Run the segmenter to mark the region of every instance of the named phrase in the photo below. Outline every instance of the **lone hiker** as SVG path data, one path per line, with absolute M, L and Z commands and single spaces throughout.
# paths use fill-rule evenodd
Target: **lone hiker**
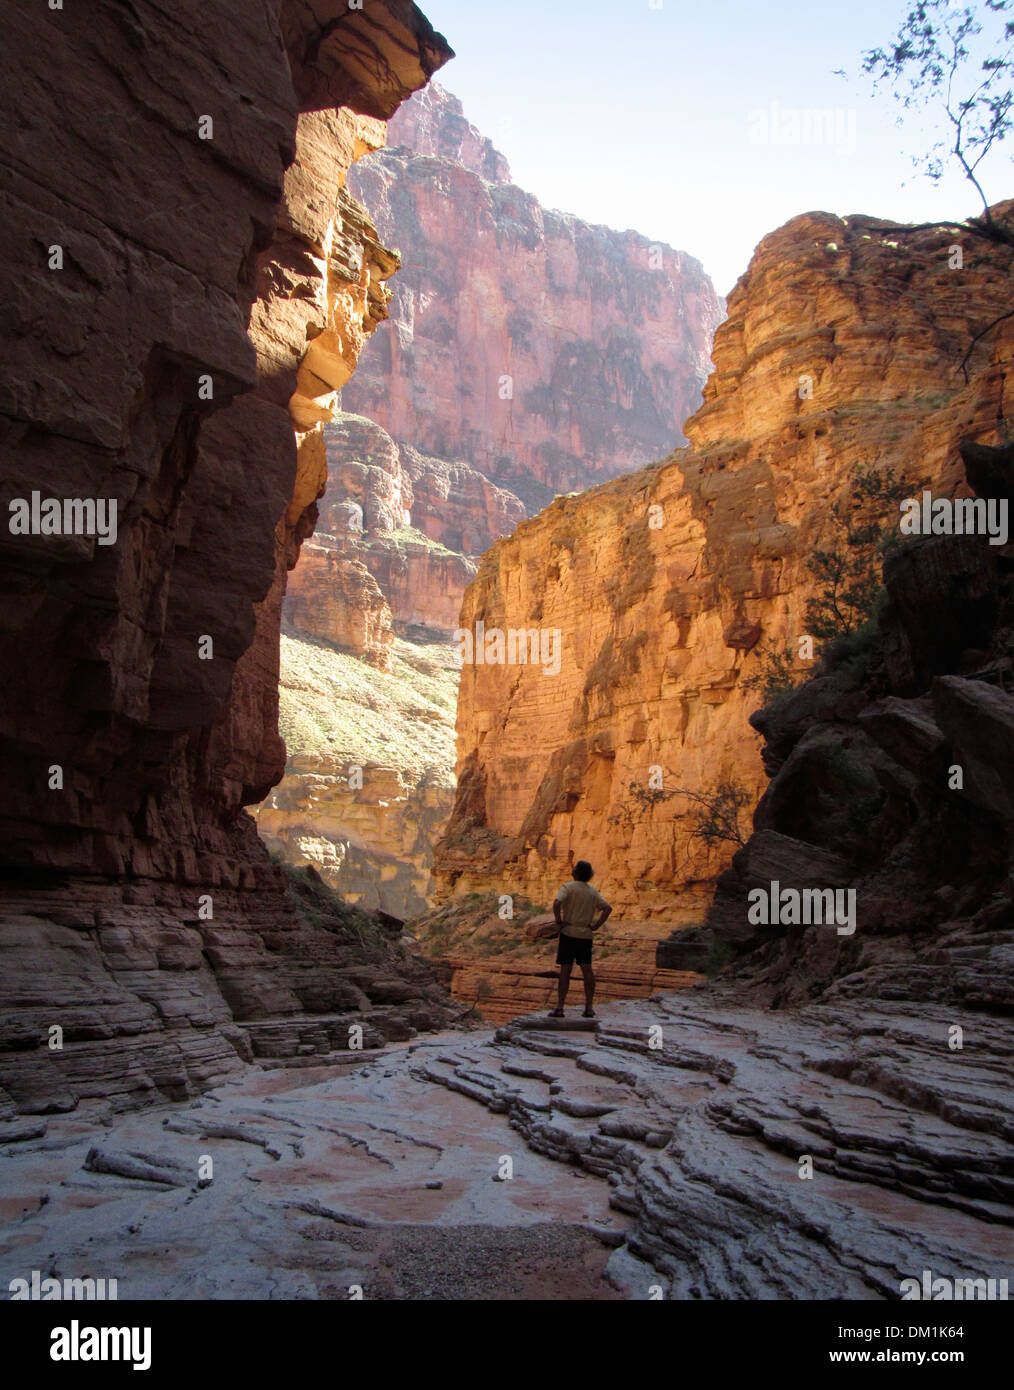
M 583 1018 L 595 1018 L 593 1006 L 595 978 L 591 965 L 593 934 L 605 923 L 613 908 L 589 883 L 594 871 L 587 861 L 578 861 L 574 867 L 572 880 L 561 887 L 553 903 L 554 918 L 561 927 L 556 960 L 560 968 L 558 984 L 558 1006 L 549 1016 L 562 1018 L 574 962 L 580 965 L 584 979 L 585 1007 Z

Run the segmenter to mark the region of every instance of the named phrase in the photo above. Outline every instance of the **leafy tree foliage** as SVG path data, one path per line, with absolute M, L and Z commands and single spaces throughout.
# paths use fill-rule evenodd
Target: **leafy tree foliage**
M 881 470 L 862 464 L 855 473 L 849 498 L 831 505 L 832 533 L 828 546 L 816 550 L 808 557 L 807 565 L 819 584 L 817 596 L 808 601 L 806 613 L 808 630 L 823 643 L 841 635 L 850 636 L 873 617 L 881 598 L 882 554 L 897 537 L 898 503 L 911 492 L 911 485 L 898 478 L 893 469 Z
M 990 210 L 990 203 L 980 181 L 983 161 L 1007 139 L 1014 127 L 1014 21 L 1010 16 L 1014 0 L 984 0 L 980 5 L 956 5 L 953 0 L 921 0 L 910 9 L 890 43 L 864 52 L 862 68 L 878 87 L 887 85 L 905 113 L 919 108 L 936 117 L 942 135 L 929 149 L 915 156 L 915 162 L 934 182 L 939 180 L 950 161 L 956 163 L 977 192 L 983 204 L 983 214 L 965 225 L 992 239 L 1014 244 L 1014 234 L 1009 223 L 996 221 Z

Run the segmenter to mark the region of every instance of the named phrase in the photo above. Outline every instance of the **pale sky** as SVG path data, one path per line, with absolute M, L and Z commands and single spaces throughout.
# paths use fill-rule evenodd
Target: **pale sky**
M 894 122 L 898 107 L 886 97 L 873 98 L 868 80 L 858 74 L 863 50 L 888 43 L 910 4 L 891 0 L 647 0 L 419 0 L 421 8 L 458 54 L 435 78 L 463 101 L 466 114 L 509 158 L 515 182 L 549 206 L 619 229 L 630 228 L 699 257 L 721 294 L 728 293 L 761 237 L 800 212 L 864 213 L 907 222 L 968 215 L 980 210 L 972 187 L 957 173 L 936 186 L 913 169 L 909 156 L 929 144 L 917 119 L 900 130 Z M 986 171 L 986 192 L 992 202 L 1014 194 L 1009 148 Z M 792 111 L 829 110 L 835 114 L 827 133 L 798 124 L 799 143 L 792 141 Z M 760 143 L 773 106 L 781 141 Z M 847 81 L 832 75 L 840 67 L 855 75 Z

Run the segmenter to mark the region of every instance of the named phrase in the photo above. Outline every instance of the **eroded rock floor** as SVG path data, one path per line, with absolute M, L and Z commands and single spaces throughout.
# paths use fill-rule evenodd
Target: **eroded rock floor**
M 1014 1271 L 1014 1124 L 1008 1087 L 1013 1031 L 1001 1022 L 890 1003 L 824 1005 L 784 1015 L 745 1008 L 731 996 L 696 991 L 601 1007 L 596 1031 L 530 1016 L 491 1032 L 432 1036 L 330 1068 L 256 1069 L 196 1101 L 96 1122 L 75 1114 L 15 1121 L 0 1138 L 1 1277 L 116 1277 L 119 1298 L 344 1298 L 359 1284 L 365 1298 L 646 1299 L 659 1284 L 669 1298 L 897 1298 L 903 1277 L 1010 1277 Z M 963 1050 L 950 1050 L 948 1028 L 964 1025 Z M 202 1156 L 213 1159 L 213 1179 L 200 1185 Z M 799 1177 L 804 1155 L 812 1157 L 813 1178 Z

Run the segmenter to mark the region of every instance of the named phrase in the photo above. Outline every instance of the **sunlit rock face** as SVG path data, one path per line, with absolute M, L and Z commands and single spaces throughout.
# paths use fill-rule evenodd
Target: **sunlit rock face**
M 349 901 L 405 919 L 426 911 L 434 845 L 442 832 L 453 797 L 453 706 L 457 683 L 457 649 L 451 640 L 465 588 L 476 572 L 475 561 L 419 528 L 487 545 L 524 513 L 520 501 L 464 465 L 424 468 L 418 451 L 396 444 L 381 427 L 357 415 L 341 414 L 322 428 L 329 476 L 315 532 L 291 576 L 283 610 L 286 627 L 282 650 L 282 726 L 288 749 L 285 777 L 256 812 L 259 832 L 272 850 L 294 865 L 310 865 Z
M 398 264 L 343 184 L 352 160 L 383 143 L 384 120 L 451 52 L 414 5 L 388 0 L 354 12 L 343 3 L 236 6 L 183 0 L 172 11 L 143 0 L 129 9 L 103 0 L 87 7 L 24 7 L 11 22 L 7 47 L 19 119 L 5 126 L 11 236 L 3 409 L 9 448 L 0 504 L 31 495 L 116 502 L 116 544 L 85 535 L 0 534 L 3 684 L 0 743 L 6 776 L 0 854 L 15 875 L 18 929 L 2 938 L 12 1006 L 29 1011 L 0 1044 L 20 1049 L 18 1098 L 32 1094 L 44 1001 L 48 1023 L 73 1022 L 84 1051 L 55 1069 L 62 1104 L 116 1063 L 119 1036 L 142 1034 L 148 1073 L 183 1093 L 237 1052 L 211 1025 L 231 1016 L 230 970 L 252 968 L 241 1017 L 257 1015 L 257 965 L 269 967 L 267 947 L 243 947 L 245 890 L 277 895 L 274 916 L 292 943 L 301 930 L 243 806 L 261 798 L 282 773 L 285 751 L 277 730 L 279 614 L 286 573 L 314 522 L 325 475 L 322 429 L 365 341 L 387 310 L 384 282 Z M 281 997 L 265 984 L 263 1006 L 295 1013 L 309 1004 L 298 988 Z M 221 895 L 214 921 L 206 916 L 200 938 L 196 903 L 206 893 Z
M 553 496 L 620 473 L 670 447 L 701 393 L 711 336 L 723 308 L 697 261 L 634 234 L 609 231 L 543 208 L 511 183 L 507 160 L 465 119 L 458 100 L 431 84 L 388 123 L 388 148 L 356 166 L 349 184 L 374 215 L 383 241 L 399 248 L 402 261 L 382 341 L 365 350 L 355 377 L 342 391 L 343 414 L 321 428 L 329 474 L 316 535 L 291 579 L 284 611 L 294 639 L 322 640 L 384 672 L 393 671 L 393 640 L 422 630 L 449 639 L 458 624 L 462 598 L 482 553 Z M 384 752 L 403 784 L 395 800 L 371 813 L 366 791 L 350 792 L 332 766 L 336 749 L 297 745 L 284 783 L 258 815 L 262 832 L 293 862 L 312 862 L 327 879 L 360 902 L 379 896 L 390 911 L 413 914 L 425 906 L 414 886 L 425 879 L 444 822 L 433 815 L 434 784 L 446 813 L 452 768 L 401 760 L 396 748 Z M 390 804 L 398 805 L 428 836 L 415 835 L 401 870 L 391 861 Z M 297 646 L 289 645 L 292 670 L 282 675 L 292 705 L 315 698 L 300 675 Z M 342 757 L 354 761 L 365 756 L 343 733 Z
M 734 777 L 755 804 L 765 784 L 757 734 L 747 720 L 761 699 L 743 683 L 757 667 L 760 642 L 797 646 L 816 582 L 804 562 L 830 535 L 830 505 L 847 497 L 858 465 L 889 467 L 908 480 L 928 478 L 937 492 L 966 491 L 958 440 L 997 441 L 1009 390 L 1005 367 L 985 338 L 970 355 L 967 386 L 959 366 L 974 335 L 1008 305 L 1012 252 L 947 231 L 908 232 L 875 219 L 814 213 L 796 218 L 763 240 L 728 302 L 729 316 L 716 335 L 704 404 L 684 427 L 691 444 L 658 464 L 553 504 L 487 553 L 463 603 L 462 626 L 559 632 L 562 656 L 558 675 L 544 665 L 472 664 L 463 668 L 457 730 L 458 799 L 435 863 L 443 893 L 518 891 L 545 903 L 579 857 L 594 862 L 597 884 L 624 915 L 674 924 L 700 922 L 732 845 L 709 850 L 692 837 L 692 804 L 667 794 L 677 787 L 700 793 Z M 954 241 L 964 242 L 964 269 L 952 268 Z
M 267 845 L 293 865 L 309 865 L 348 902 L 404 920 L 427 910 L 433 846 L 443 829 L 453 798 L 453 786 L 435 780 L 428 771 L 414 772 L 406 767 L 368 762 L 362 768 L 362 785 L 350 780 L 351 755 L 293 752 L 283 779 L 257 813 L 258 830 Z
M 475 573 L 477 556 L 497 538 L 510 532 L 525 513 L 520 500 L 467 466 L 427 458 L 408 445 L 397 445 L 382 427 L 362 417 L 343 413 L 323 426 L 322 437 L 328 475 L 325 492 L 319 501 L 316 535 L 290 579 L 285 608 L 286 618 L 296 627 L 389 670 L 390 631 L 419 627 L 450 634 L 457 626 L 464 589 Z
M 549 209 L 511 183 L 506 159 L 465 119 L 458 99 L 432 85 L 419 100 L 413 99 L 389 122 L 388 148 L 358 165 L 349 182 L 389 244 L 400 248 L 404 261 L 390 310 L 390 323 L 365 353 L 355 380 L 343 394 L 343 406 L 378 421 L 395 438 L 434 458 L 465 463 L 517 494 L 531 514 L 561 492 L 580 490 L 659 456 L 682 439 L 681 425 L 700 400 L 713 333 L 723 307 L 703 269 L 694 258 L 631 231 L 613 231 Z
M 753 717 L 765 740 L 764 763 L 771 780 L 756 810 L 754 832 L 719 880 L 705 935 L 723 944 L 743 984 L 753 985 L 767 1003 L 798 1004 L 823 994 L 850 1000 L 862 995 L 946 1004 L 956 1017 L 1010 1016 L 1014 1004 L 1014 543 L 995 546 L 985 534 L 923 536 L 889 555 L 883 572 L 887 599 L 869 659 L 822 674 Z M 959 449 L 969 485 L 981 503 L 1014 502 L 1014 447 L 965 443 Z M 995 403 L 1009 409 L 1013 380 L 1014 330 L 1004 324 L 995 337 L 993 362 L 981 379 Z M 835 925 L 815 924 L 802 910 L 804 893 L 815 885 L 837 887 Z M 682 944 L 678 935 L 659 949 L 659 961 L 676 964 Z M 778 912 L 771 912 L 771 883 L 778 884 Z
M 317 635 L 385 670 L 391 670 L 390 648 L 393 636 L 391 612 L 383 593 L 368 569 L 358 560 L 320 543 L 306 544 L 298 570 L 298 583 L 287 599 L 287 612 L 295 628 Z

